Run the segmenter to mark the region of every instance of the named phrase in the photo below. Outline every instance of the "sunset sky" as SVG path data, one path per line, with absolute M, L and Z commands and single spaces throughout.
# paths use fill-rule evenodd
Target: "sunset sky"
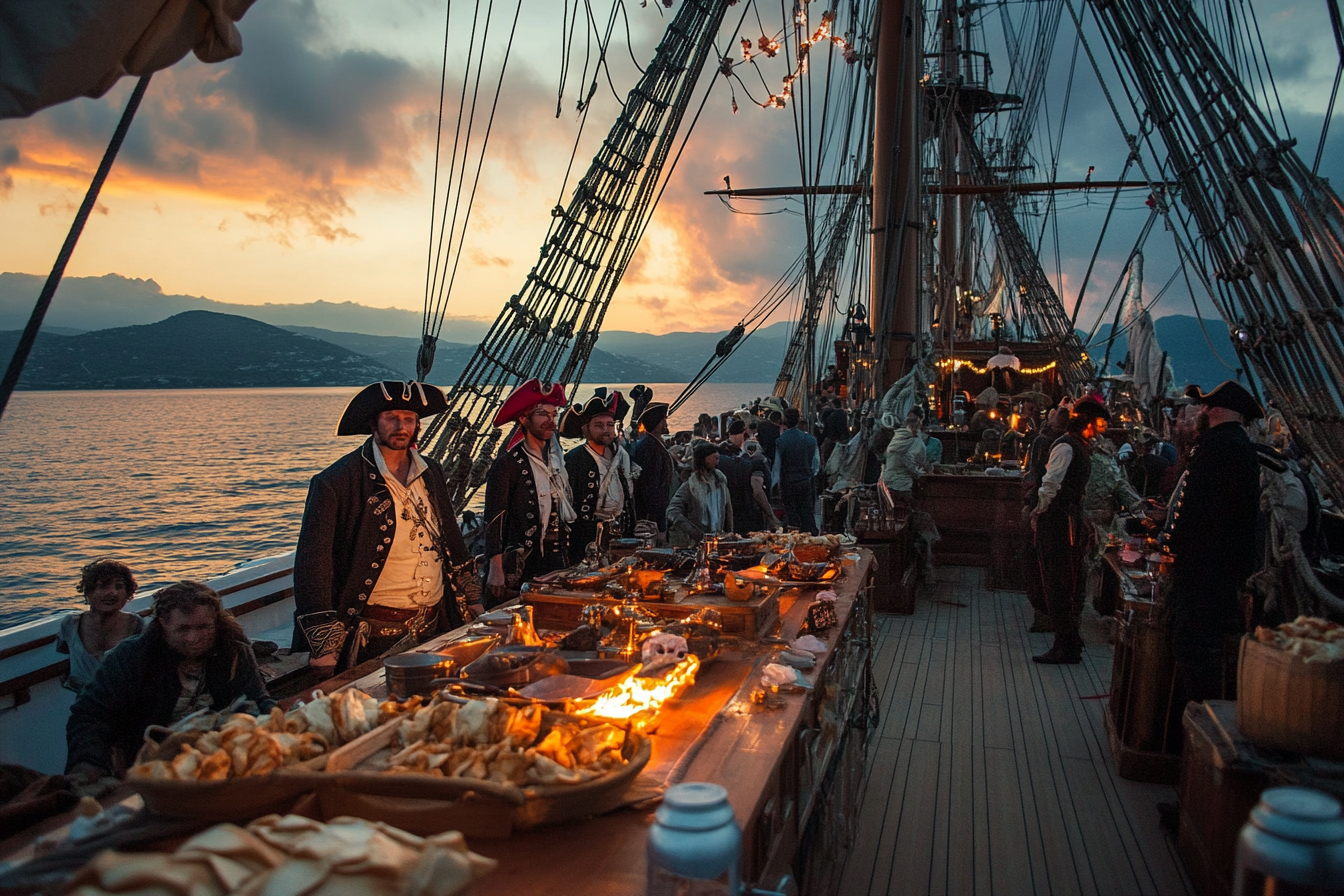
M 443 0 L 259 0 L 239 25 L 246 46 L 241 58 L 210 67 L 189 58 L 156 77 L 67 273 L 80 277 L 110 273 L 157 280 L 165 292 L 198 295 L 232 303 L 342 301 L 419 310 L 424 296 L 444 11 Z M 738 186 L 797 183 L 799 175 L 790 113 L 757 109 L 737 87 L 738 114 L 731 113 L 728 83 L 709 69 L 701 83 L 714 91 L 607 319 L 607 327 L 655 332 L 729 328 L 796 256 L 803 239 L 799 216 L 735 216 L 703 190 L 720 188 L 725 174 Z M 584 44 L 578 36 L 559 119 L 555 113 L 561 66 L 561 2 L 525 0 L 449 314 L 493 318 L 535 263 L 574 143 Z M 22 120 L 0 121 L 0 270 L 46 274 L 133 84 L 125 78 L 105 98 L 75 100 Z M 1300 154 L 1311 161 L 1337 60 L 1324 3 L 1260 5 L 1260 23 Z M 1080 178 L 1094 164 L 1098 180 L 1117 177 L 1124 147 L 1091 75 L 1080 62 L 1059 177 Z M 1061 273 L 1070 306 L 1108 198 L 1070 198 L 1061 221 Z M 1082 318 L 1111 284 L 1145 216 L 1140 194 L 1121 204 Z M 627 2 L 633 57 L 646 62 L 675 9 Z M 602 77 L 569 182 L 572 187 L 616 116 L 617 103 Z M 459 2 L 453 12 L 448 68 L 449 94 L 462 77 L 472 5 Z M 482 95 L 490 94 L 515 3 L 496 0 Z M 636 82 L 621 23 L 610 55 L 612 79 L 622 95 Z M 718 49 L 736 54 L 738 37 L 759 37 L 754 10 L 737 34 L 742 5 L 730 9 Z M 1074 35 L 1066 13 L 1051 89 L 1055 116 Z M 1153 245 L 1149 280 L 1158 287 L 1174 267 L 1169 248 Z M 1321 173 L 1342 178 L 1339 128 L 1334 128 Z M 1183 285 L 1154 310 L 1157 315 L 1191 311 Z M 779 8 L 760 4 L 767 28 L 779 28 Z M 611 3 L 592 4 L 603 24 Z

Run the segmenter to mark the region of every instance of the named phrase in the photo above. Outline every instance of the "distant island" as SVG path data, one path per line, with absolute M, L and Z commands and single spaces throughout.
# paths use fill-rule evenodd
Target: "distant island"
M 110 274 L 99 277 L 67 277 L 62 284 L 20 383 L 20 389 L 232 388 L 359 385 L 377 379 L 412 379 L 422 316 L 416 312 L 318 300 L 294 304 L 234 305 L 200 297 L 165 294 L 156 282 Z M 602 332 L 583 376 L 589 383 L 676 383 L 689 381 L 712 357 L 726 331 L 654 334 L 615 330 Z M 1177 386 L 1195 382 L 1207 387 L 1236 376 L 1238 360 L 1223 322 L 1173 314 L 1154 322 L 1159 343 L 1171 356 Z M 710 380 L 719 383 L 763 383 L 775 379 L 787 347 L 790 323 L 782 322 L 763 327 L 742 343 Z M 476 318 L 448 317 L 445 322 L 429 381 L 453 385 L 491 324 Z M 0 354 L 11 355 L 44 279 L 34 274 L 0 273 Z M 1106 373 L 1117 373 L 1128 349 L 1122 333 L 1111 347 Z M 1096 363 L 1103 361 L 1109 325 L 1101 327 L 1089 351 Z

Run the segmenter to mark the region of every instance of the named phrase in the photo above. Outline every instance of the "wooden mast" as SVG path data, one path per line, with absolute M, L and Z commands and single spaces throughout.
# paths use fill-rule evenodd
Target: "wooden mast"
M 875 99 L 870 317 L 877 346 L 877 386 L 879 391 L 906 372 L 910 365 L 912 347 L 927 324 L 920 313 L 920 238 L 921 222 L 920 181 L 921 161 L 920 128 L 923 116 L 921 92 L 923 0 L 883 0 L 879 10 Z

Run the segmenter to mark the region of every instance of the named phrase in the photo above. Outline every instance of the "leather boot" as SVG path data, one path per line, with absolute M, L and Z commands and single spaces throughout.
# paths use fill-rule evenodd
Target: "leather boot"
M 1062 644 L 1057 640 L 1050 650 L 1043 654 L 1033 656 L 1033 662 L 1044 664 L 1079 664 L 1081 660 L 1081 651 L 1076 648 L 1071 648 Z
M 1033 620 L 1029 628 L 1029 633 L 1050 633 L 1054 632 L 1054 627 L 1051 618 L 1048 614 L 1037 611 L 1034 611 Z

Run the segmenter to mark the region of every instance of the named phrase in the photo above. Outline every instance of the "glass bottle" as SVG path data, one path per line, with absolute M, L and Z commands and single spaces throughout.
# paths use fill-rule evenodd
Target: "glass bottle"
M 1306 787 L 1279 787 L 1265 790 L 1238 838 L 1232 896 L 1344 896 L 1344 819 L 1339 802 L 1326 793 Z
M 741 889 L 740 873 L 741 833 L 725 788 L 717 784 L 688 782 L 668 787 L 650 830 L 648 842 L 648 896 L 739 896 Z

